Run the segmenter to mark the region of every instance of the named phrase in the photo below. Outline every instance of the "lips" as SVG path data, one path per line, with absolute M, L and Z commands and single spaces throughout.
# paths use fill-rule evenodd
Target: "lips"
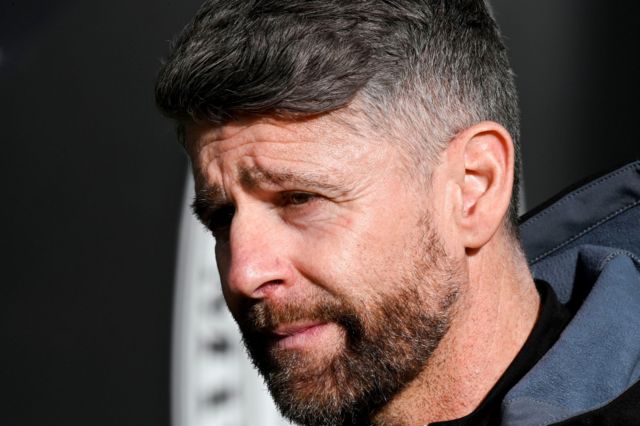
M 299 323 L 282 325 L 277 327 L 272 333 L 276 341 L 277 348 L 290 349 L 303 347 L 311 344 L 320 337 L 328 325 L 327 323 L 317 322 L 309 322 L 307 323 Z
M 278 326 L 273 332 L 276 336 L 283 337 L 292 336 L 299 333 L 304 332 L 310 329 L 323 323 L 319 322 L 312 322 L 310 323 L 300 323 L 285 325 Z

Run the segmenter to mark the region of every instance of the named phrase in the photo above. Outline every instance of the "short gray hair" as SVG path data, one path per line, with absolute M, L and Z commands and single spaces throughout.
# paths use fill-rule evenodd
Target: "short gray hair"
M 406 141 L 423 163 L 433 160 L 456 133 L 479 121 L 492 120 L 504 126 L 512 136 L 516 149 L 516 173 L 508 224 L 510 230 L 516 233 L 520 160 L 518 102 L 513 76 L 499 31 L 483 0 L 208 0 L 178 37 L 156 83 L 156 102 L 164 113 L 178 122 L 180 129 L 190 122 L 205 121 L 217 126 L 241 117 L 261 117 L 296 118 L 356 107 L 373 127 L 399 135 L 416 135 L 416 140 Z

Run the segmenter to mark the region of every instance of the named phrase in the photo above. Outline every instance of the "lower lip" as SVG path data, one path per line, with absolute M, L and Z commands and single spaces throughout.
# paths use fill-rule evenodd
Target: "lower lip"
M 328 324 L 318 324 L 305 329 L 297 333 L 290 335 L 279 337 L 278 336 L 276 344 L 278 348 L 285 349 L 301 348 L 312 344 L 320 340 L 321 335 L 326 331 Z

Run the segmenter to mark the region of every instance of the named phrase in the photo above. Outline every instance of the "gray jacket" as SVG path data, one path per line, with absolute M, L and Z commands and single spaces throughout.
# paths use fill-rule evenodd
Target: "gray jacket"
M 534 276 L 551 284 L 561 302 L 570 308 L 574 316 L 555 344 L 518 384 L 509 391 L 502 404 L 503 425 L 546 425 L 578 417 L 589 419 L 589 413 L 604 412 L 604 417 L 593 417 L 584 424 L 600 424 L 607 414 L 622 415 L 618 409 L 606 411 L 606 407 L 631 390 L 640 397 L 640 243 L 640 161 L 636 161 L 579 187 L 557 198 L 523 218 L 520 231 L 527 256 Z M 640 425 L 640 399 L 635 418 Z M 634 417 L 629 411 L 627 402 L 625 415 Z

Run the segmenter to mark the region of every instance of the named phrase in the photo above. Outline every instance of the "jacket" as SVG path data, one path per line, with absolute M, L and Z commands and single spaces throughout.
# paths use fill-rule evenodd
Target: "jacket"
M 587 424 L 640 424 L 640 160 L 572 189 L 523 217 L 519 229 L 523 244 L 534 278 L 544 280 L 551 284 L 561 302 L 571 310 L 573 317 L 554 345 L 517 385 L 508 392 L 502 403 L 502 425 Z

